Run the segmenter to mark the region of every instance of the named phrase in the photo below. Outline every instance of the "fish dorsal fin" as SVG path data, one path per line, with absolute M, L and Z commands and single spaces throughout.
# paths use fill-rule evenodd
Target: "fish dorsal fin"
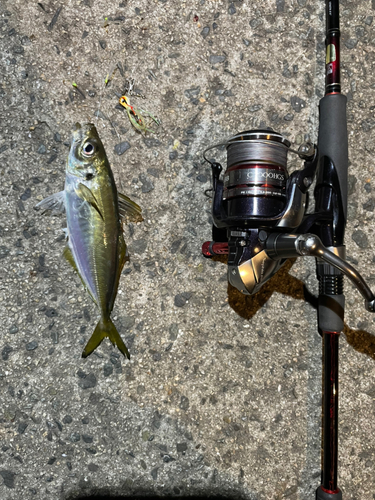
M 122 222 L 141 222 L 143 219 L 142 215 L 142 211 L 138 204 L 137 204 L 128 197 L 122 193 L 118 192 L 118 202 L 119 212 Z
M 100 216 L 102 220 L 104 220 L 103 216 L 98 205 L 98 203 L 94 195 L 90 189 L 85 185 L 81 183 L 79 183 L 77 187 L 76 189 L 75 187 L 75 192 L 80 198 L 84 200 L 92 206 L 97 212 Z
M 41 210 L 42 214 L 46 212 L 50 211 L 52 215 L 60 213 L 65 213 L 66 209 L 65 208 L 65 191 L 60 191 L 49 196 L 38 203 L 34 208 L 36 210 Z

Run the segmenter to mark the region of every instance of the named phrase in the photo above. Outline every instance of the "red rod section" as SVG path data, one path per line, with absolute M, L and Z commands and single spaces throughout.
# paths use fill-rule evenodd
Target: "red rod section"
M 324 379 L 323 425 L 324 430 L 323 451 L 323 477 L 322 486 L 325 491 L 331 494 L 340 492 L 337 486 L 337 481 L 338 437 L 338 361 L 338 355 L 339 337 L 340 333 L 334 332 L 323 332 Z
M 326 48 L 326 71 L 325 92 L 326 94 L 341 93 L 340 72 L 340 40 L 339 17 L 339 4 L 338 0 L 326 0 L 326 42 L 325 40 Z

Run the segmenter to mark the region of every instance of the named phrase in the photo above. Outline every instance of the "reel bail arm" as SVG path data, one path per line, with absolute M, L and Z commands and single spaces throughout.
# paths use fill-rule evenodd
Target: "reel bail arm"
M 337 269 L 350 279 L 365 299 L 365 307 L 370 312 L 375 312 L 375 296 L 372 292 L 359 272 L 351 265 L 338 255 L 326 248 L 322 243 L 319 237 L 313 234 L 296 235 L 290 234 L 273 233 L 266 239 L 265 248 L 268 256 L 276 260 L 301 256 L 311 256 L 323 261 Z

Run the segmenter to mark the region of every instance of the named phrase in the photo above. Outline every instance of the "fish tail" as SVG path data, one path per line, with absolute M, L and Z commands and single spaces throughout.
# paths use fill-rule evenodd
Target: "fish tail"
M 130 355 L 127 349 L 114 324 L 110 318 L 106 319 L 101 318 L 96 327 L 91 337 L 86 345 L 82 354 L 82 357 L 85 358 L 91 354 L 100 344 L 104 338 L 108 337 L 113 345 L 117 345 L 118 349 L 121 351 L 124 356 L 130 359 Z

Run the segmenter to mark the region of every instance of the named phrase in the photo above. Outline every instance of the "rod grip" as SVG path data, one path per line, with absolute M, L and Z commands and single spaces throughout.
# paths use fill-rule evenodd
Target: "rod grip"
M 345 300 L 344 295 L 319 295 L 318 312 L 318 327 L 320 331 L 336 332 L 338 333 L 342 332 L 344 328 L 344 324 L 343 320 L 344 316 Z
M 345 220 L 347 219 L 347 203 L 348 181 L 348 140 L 346 114 L 347 97 L 338 93 L 336 94 L 328 94 L 321 99 L 319 105 L 320 116 L 319 119 L 319 134 L 318 138 L 319 162 L 324 157 L 330 158 L 335 165 L 339 181 Z
M 321 486 L 317 489 L 316 494 L 316 500 L 342 500 L 342 494 L 341 490 L 340 490 L 335 493 L 332 493 L 326 492 Z

